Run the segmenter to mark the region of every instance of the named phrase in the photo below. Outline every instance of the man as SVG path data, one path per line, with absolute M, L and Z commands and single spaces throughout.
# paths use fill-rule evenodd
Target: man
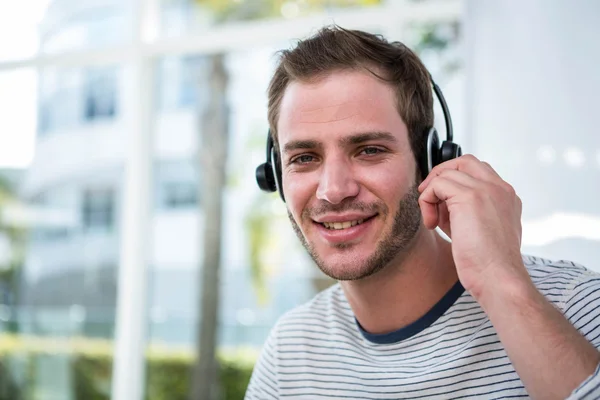
M 600 320 L 596 309 L 600 304 L 600 276 L 572 262 L 557 262 L 521 255 L 521 204 L 512 187 L 501 179 L 491 166 L 470 155 L 452 157 L 429 170 L 426 161 L 428 131 L 433 125 L 433 97 L 430 76 L 416 55 L 400 43 L 390 43 L 370 33 L 329 27 L 282 54 L 269 88 L 269 123 L 281 180 L 280 188 L 295 232 L 321 270 L 340 282 L 316 296 L 312 301 L 285 314 L 273 329 L 258 360 L 245 398 L 250 399 L 298 398 L 406 399 L 487 398 L 580 399 L 600 398 Z M 451 244 L 436 233 L 437 226 L 451 238 Z

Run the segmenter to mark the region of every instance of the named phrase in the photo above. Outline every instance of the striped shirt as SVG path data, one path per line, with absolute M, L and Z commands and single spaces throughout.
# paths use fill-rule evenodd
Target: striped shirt
M 428 313 L 409 326 L 388 334 L 375 335 L 365 332 L 357 322 L 339 284 L 322 292 L 309 302 L 284 314 L 271 331 L 254 369 L 246 394 L 246 400 L 287 398 L 304 399 L 331 398 L 340 399 L 468 399 L 529 398 L 523 384 L 512 365 L 489 319 L 474 299 L 458 282 Z M 537 289 L 566 316 L 571 322 L 596 348 L 600 347 L 600 275 L 570 261 L 552 261 L 524 255 L 523 260 Z M 568 399 L 600 399 L 600 368 L 579 386 Z

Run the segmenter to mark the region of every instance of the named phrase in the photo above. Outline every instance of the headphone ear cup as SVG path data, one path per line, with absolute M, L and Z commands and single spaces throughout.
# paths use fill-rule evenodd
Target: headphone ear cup
M 277 190 L 275 179 L 273 173 L 273 169 L 269 163 L 264 163 L 259 165 L 256 169 L 256 178 L 258 185 L 263 191 L 272 192 Z
M 461 147 L 457 144 L 449 141 L 444 141 L 439 151 L 440 156 L 439 157 L 440 163 L 442 163 L 459 157 L 462 155 L 462 151 Z

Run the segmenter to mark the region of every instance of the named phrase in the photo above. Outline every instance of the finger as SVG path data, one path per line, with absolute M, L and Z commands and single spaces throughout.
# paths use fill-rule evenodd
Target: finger
M 490 172 L 492 174 L 496 176 L 497 178 L 502 179 L 501 177 L 493 167 L 488 163 L 484 161 L 482 161 L 483 166 L 487 168 Z
M 463 185 L 457 181 L 445 176 L 439 176 L 430 183 L 421 194 L 419 198 L 419 203 L 423 218 L 424 225 L 429 229 L 433 229 L 440 224 L 441 220 L 438 205 L 443 202 L 448 202 L 458 195 L 467 191 L 472 190 L 468 187 Z
M 450 169 L 451 170 L 457 170 L 468 174 L 477 179 L 489 182 L 494 182 L 498 181 L 499 177 L 494 171 L 487 167 L 473 155 L 468 154 L 445 162 L 436 166 L 432 170 L 422 183 L 418 186 L 420 191 L 424 189 L 430 182 L 435 177 L 440 175 L 441 171 Z
M 465 172 L 456 169 L 446 168 L 440 168 L 432 171 L 425 181 L 419 186 L 419 190 L 422 192 L 431 182 L 439 177 L 443 177 L 451 180 L 461 184 L 466 187 L 473 188 L 477 187 L 481 183 L 477 179 Z
M 451 239 L 451 229 L 449 217 L 449 213 L 446 202 L 439 202 L 438 205 L 438 225 L 443 232 Z

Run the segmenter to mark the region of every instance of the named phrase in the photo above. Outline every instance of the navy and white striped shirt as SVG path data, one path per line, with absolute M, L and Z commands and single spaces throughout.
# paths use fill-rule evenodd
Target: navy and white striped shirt
M 359 327 L 339 283 L 319 294 L 311 301 L 285 314 L 271 331 L 255 367 L 246 394 L 246 400 L 289 398 L 307 399 L 326 398 L 349 399 L 485 399 L 529 398 L 525 388 L 513 367 L 489 319 L 477 302 L 457 283 L 427 314 L 409 326 L 388 334 L 370 335 Z M 572 262 L 564 261 L 555 262 L 525 255 L 524 261 L 537 288 L 547 299 L 560 309 L 576 328 L 580 330 L 596 348 L 600 348 L 600 275 Z M 600 398 L 600 370 L 598 370 L 577 388 L 569 399 L 586 400 Z

